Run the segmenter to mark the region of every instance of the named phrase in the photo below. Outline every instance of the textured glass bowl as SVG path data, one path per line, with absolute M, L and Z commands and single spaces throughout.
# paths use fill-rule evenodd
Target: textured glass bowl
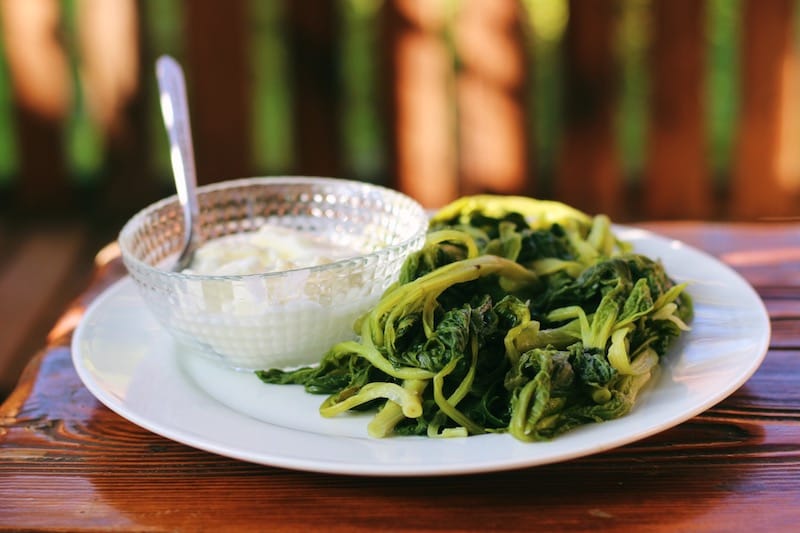
M 198 353 L 219 358 L 231 367 L 244 370 L 288 367 L 316 363 L 334 343 L 356 337 L 352 326 L 358 317 L 376 303 L 386 288 L 396 280 L 405 257 L 422 246 L 429 221 L 423 208 L 411 198 L 390 189 L 359 182 L 329 178 L 291 177 L 269 177 L 232 180 L 198 188 L 200 212 L 199 233 L 203 241 L 227 235 L 255 231 L 267 223 L 314 233 L 341 245 L 361 251 L 361 255 L 329 264 L 281 272 L 238 276 L 215 276 L 170 272 L 183 240 L 183 213 L 175 196 L 150 205 L 131 218 L 120 231 L 119 242 L 123 261 L 146 303 L 159 322 L 179 341 Z

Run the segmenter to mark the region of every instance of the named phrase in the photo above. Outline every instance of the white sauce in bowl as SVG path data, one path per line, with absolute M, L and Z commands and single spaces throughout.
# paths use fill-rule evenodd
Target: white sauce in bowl
M 361 255 L 355 242 L 349 247 L 335 241 L 335 233 L 315 233 L 267 224 L 254 232 L 233 234 L 208 241 L 199 247 L 191 265 L 182 273 L 215 276 L 248 276 L 237 280 L 201 279 L 184 282 L 176 309 L 167 320 L 174 330 L 180 331 L 223 359 L 228 366 L 244 370 L 291 367 L 316 363 L 335 342 L 356 338 L 352 325 L 362 313 L 376 302 L 385 288 L 383 284 L 375 286 L 360 268 L 353 266 L 342 272 L 311 272 L 303 268 L 322 265 Z M 249 274 L 283 273 L 277 278 L 250 277 Z
M 207 275 L 241 275 L 269 273 L 321 265 L 356 256 L 358 252 L 309 233 L 274 225 L 264 225 L 258 231 L 247 233 L 230 235 L 206 242 L 197 249 L 191 265 L 183 272 Z

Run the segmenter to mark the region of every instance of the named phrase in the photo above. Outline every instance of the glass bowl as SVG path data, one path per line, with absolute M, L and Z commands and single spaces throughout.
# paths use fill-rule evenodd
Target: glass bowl
M 229 366 L 241 370 L 285 368 L 316 363 L 334 343 L 356 337 L 353 326 L 356 319 L 374 305 L 388 286 L 397 279 L 406 255 L 422 247 L 429 220 L 423 208 L 408 196 L 384 187 L 342 179 L 306 177 L 264 177 L 232 180 L 198 188 L 199 235 L 203 242 L 228 235 L 255 231 L 267 223 L 314 234 L 334 243 L 357 250 L 360 255 L 328 264 L 273 273 L 219 276 L 169 271 L 183 242 L 183 215 L 176 195 L 152 204 L 133 216 L 123 227 L 118 239 L 123 260 L 144 301 L 160 323 L 181 343 L 194 352 L 220 359 Z

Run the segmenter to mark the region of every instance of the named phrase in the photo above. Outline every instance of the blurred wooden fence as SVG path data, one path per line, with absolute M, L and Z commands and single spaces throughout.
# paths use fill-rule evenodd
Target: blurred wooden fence
M 466 193 L 491 192 L 557 198 L 591 212 L 607 212 L 619 221 L 652 218 L 754 219 L 800 216 L 800 75 L 795 32 L 795 0 L 369 0 L 305 1 L 210 0 L 2 0 L 3 66 L 0 82 L 0 166 L 2 209 L 19 212 L 96 211 L 123 216 L 171 190 L 166 162 L 166 142 L 157 112 L 153 64 L 160 53 L 175 54 L 187 70 L 199 178 L 202 183 L 242 176 L 286 173 L 348 177 L 381 183 L 404 190 L 432 208 Z M 728 36 L 727 49 L 716 42 L 719 31 Z

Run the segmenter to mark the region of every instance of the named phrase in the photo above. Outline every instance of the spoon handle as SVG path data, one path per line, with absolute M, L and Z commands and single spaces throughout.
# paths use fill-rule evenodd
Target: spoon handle
M 182 68 L 174 58 L 164 55 L 158 58 L 156 64 L 156 72 L 159 89 L 160 106 L 170 145 L 170 156 L 179 202 L 183 209 L 184 221 L 184 243 L 182 256 L 178 260 L 179 265 L 185 267 L 192 254 L 192 244 L 196 234 L 195 225 L 198 219 L 198 208 L 196 192 L 197 185 L 195 163 L 185 79 Z

